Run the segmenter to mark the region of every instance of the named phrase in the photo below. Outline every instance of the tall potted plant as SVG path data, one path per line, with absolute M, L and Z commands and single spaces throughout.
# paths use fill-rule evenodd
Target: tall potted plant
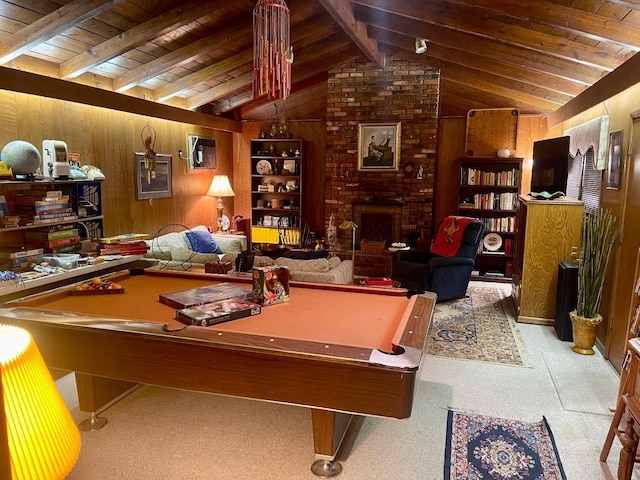
M 573 339 L 575 346 L 571 349 L 577 353 L 588 355 L 594 354 L 593 346 L 595 343 L 597 326 L 602 320 L 599 310 L 601 302 L 605 275 L 611 251 L 618 232 L 617 220 L 610 211 L 599 208 L 593 212 L 585 214 L 583 223 L 579 267 L 578 294 L 576 310 L 569 313 L 572 323 Z

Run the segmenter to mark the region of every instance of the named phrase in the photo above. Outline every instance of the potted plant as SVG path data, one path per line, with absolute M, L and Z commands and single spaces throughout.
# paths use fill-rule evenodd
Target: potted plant
M 573 339 L 575 346 L 571 349 L 577 353 L 589 355 L 594 354 L 593 345 L 595 344 L 597 325 L 602 321 L 602 317 L 599 313 L 606 270 L 611 251 L 618 233 L 617 220 L 610 211 L 599 208 L 593 212 L 585 214 L 583 223 L 578 276 L 578 295 L 576 309 L 569 314 L 572 322 Z

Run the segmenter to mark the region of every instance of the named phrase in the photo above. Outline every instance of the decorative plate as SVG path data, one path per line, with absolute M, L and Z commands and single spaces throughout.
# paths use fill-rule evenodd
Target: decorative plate
M 224 215 L 222 217 L 222 230 L 224 231 L 228 231 L 230 227 L 230 220 L 228 216 Z
M 501 236 L 496 233 L 489 233 L 484 237 L 483 242 L 484 247 L 488 251 L 498 251 L 502 245 L 503 241 Z
M 256 165 L 256 170 L 258 174 L 262 175 L 266 175 L 271 173 L 272 169 L 271 163 L 267 160 L 262 160 L 258 161 Z

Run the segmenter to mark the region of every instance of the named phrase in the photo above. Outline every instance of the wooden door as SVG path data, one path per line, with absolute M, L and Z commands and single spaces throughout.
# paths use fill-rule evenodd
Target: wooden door
M 618 249 L 615 275 L 616 283 L 613 294 L 611 309 L 611 319 L 607 357 L 614 367 L 620 372 L 626 349 L 628 314 L 633 295 L 634 279 L 634 261 L 640 245 L 640 110 L 631 115 L 634 119 L 631 135 L 632 144 L 623 167 L 623 177 L 625 181 L 622 188 L 626 189 L 626 195 L 622 192 L 625 199 L 622 209 L 622 240 Z

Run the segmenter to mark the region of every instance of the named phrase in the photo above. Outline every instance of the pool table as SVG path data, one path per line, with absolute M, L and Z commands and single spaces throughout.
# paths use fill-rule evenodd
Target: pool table
M 147 269 L 139 269 L 111 274 L 108 279 L 121 284 L 124 294 L 70 295 L 71 286 L 7 302 L 0 309 L 0 321 L 21 326 L 30 330 L 49 367 L 76 372 L 80 410 L 95 413 L 136 384 L 147 384 L 292 404 L 311 408 L 315 456 L 314 472 L 328 477 L 341 468 L 334 458 L 353 415 L 369 415 L 402 419 L 410 416 L 427 338 L 427 330 L 434 311 L 435 295 L 429 292 L 407 298 L 405 289 L 398 289 L 291 282 L 289 302 L 263 307 L 260 314 L 208 327 L 186 326 L 174 319 L 175 310 L 159 301 L 159 294 L 181 291 L 226 281 L 251 289 L 251 278 Z

